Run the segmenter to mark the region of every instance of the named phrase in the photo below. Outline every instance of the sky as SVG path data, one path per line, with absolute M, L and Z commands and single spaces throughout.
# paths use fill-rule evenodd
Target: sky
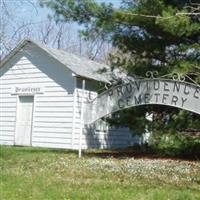
M 4 0 L 9 4 L 9 8 L 11 8 L 10 13 L 11 11 L 14 17 L 15 15 L 15 20 L 20 21 L 25 20 L 25 18 L 27 22 L 31 21 L 37 23 L 47 20 L 47 16 L 52 13 L 49 9 L 45 8 L 41 8 L 39 5 L 38 0 Z M 96 0 L 96 2 L 101 3 L 105 2 L 106 3 L 111 3 L 116 7 L 118 7 L 120 4 L 120 0 Z
M 39 0 L 0 0 L 0 19 L 3 14 L 2 14 L 5 9 L 1 11 L 1 8 L 5 8 L 2 3 L 3 2 L 7 3 L 6 4 L 7 10 L 9 14 L 9 18 L 3 18 L 4 20 L 4 24 L 6 24 L 6 30 L 4 27 L 4 37 L 6 42 L 5 44 L 10 48 L 15 46 L 19 42 L 18 38 L 23 39 L 24 35 L 23 34 L 23 29 L 19 28 L 24 26 L 23 25 L 24 23 L 26 26 L 30 24 L 31 30 L 32 31 L 30 37 L 37 40 L 38 39 L 37 35 L 41 33 L 41 29 L 38 27 L 42 27 L 45 26 L 46 21 L 48 24 L 48 14 L 52 15 L 53 14 L 51 10 L 45 7 L 40 7 L 39 2 Z M 79 34 L 79 30 L 83 28 L 77 24 L 78 23 L 73 22 L 75 23 L 70 23 L 70 32 L 72 32 L 74 38 L 80 38 Z M 121 0 L 95 0 L 96 2 L 101 3 L 105 2 L 106 3 L 112 3 L 114 7 L 118 7 L 120 4 Z M 13 38 L 13 35 L 15 35 L 16 29 L 19 33 L 19 37 Z M 0 49 L 2 48 L 2 44 L 0 42 Z M 18 31 L 19 29 L 21 32 Z M 8 15 L 3 15 L 6 16 Z
M 16 30 L 22 23 L 29 24 L 33 24 L 36 26 L 41 24 L 41 25 L 48 21 L 48 15 L 52 15 L 53 14 L 51 10 L 45 7 L 40 7 L 39 2 L 39 0 L 4 0 L 8 6 L 9 13 L 13 16 L 9 18 L 13 19 L 9 22 L 10 27 L 7 31 L 11 33 L 12 36 L 12 30 Z M 106 3 L 112 3 L 114 7 L 118 7 L 120 4 L 121 0 L 95 0 L 96 2 L 101 3 L 105 2 Z M 77 25 L 77 23 L 71 23 L 71 26 L 73 26 L 73 29 L 78 32 L 79 29 L 81 29 L 81 26 Z M 3 0 L 0 0 L 0 4 L 1 2 Z

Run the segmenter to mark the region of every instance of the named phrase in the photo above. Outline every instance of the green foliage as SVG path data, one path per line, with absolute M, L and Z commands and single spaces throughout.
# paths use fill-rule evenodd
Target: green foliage
M 150 106 L 140 106 L 138 107 L 133 107 L 123 110 L 119 111 L 114 114 L 113 114 L 112 118 L 107 119 L 107 122 L 111 123 L 113 125 L 118 126 L 122 125 L 128 127 L 132 130 L 134 134 L 139 134 L 143 133 L 146 127 L 149 126 L 150 128 L 151 124 L 145 117 L 144 113 L 152 110 L 152 107 Z
M 42 5 L 46 5 L 54 11 L 56 21 L 75 21 L 86 26 L 82 33 L 86 37 L 91 37 L 90 33 L 94 33 L 101 35 L 102 39 L 111 41 L 116 47 L 124 53 L 131 53 L 129 58 L 131 67 L 127 67 L 127 62 L 123 67 L 128 69 L 129 73 L 140 75 L 143 75 L 142 72 L 137 70 L 138 68 L 145 69 L 147 68 L 157 70 L 161 73 L 172 72 L 176 69 L 180 68 L 180 72 L 188 73 L 192 71 L 195 65 L 199 64 L 200 58 L 199 44 L 200 24 L 200 20 L 199 15 L 189 15 L 192 11 L 187 1 L 145 0 L 139 0 L 135 1 L 129 0 L 122 1 L 122 6 L 119 8 L 113 8 L 112 4 L 107 4 L 103 3 L 99 4 L 92 0 L 84 0 L 80 1 L 72 0 L 51 0 L 47 1 L 44 1 Z M 123 60 L 125 56 L 121 55 L 118 58 Z M 195 12 L 199 10 L 198 4 Z M 198 78 L 199 74 L 197 74 L 194 78 Z
M 164 129 L 165 130 L 170 132 L 177 131 L 189 130 L 187 131 L 194 130 L 192 131 L 196 130 L 196 131 L 200 130 L 200 120 L 198 115 L 184 110 L 182 110 L 171 108 L 167 108 L 163 106 L 162 105 L 159 109 L 163 112 L 159 112 L 161 111 L 155 109 L 154 121 L 156 121 L 153 124 L 153 131 L 162 130 Z
M 186 12 L 188 11 L 183 9 L 180 13 L 176 14 L 176 10 L 171 7 L 167 7 L 167 9 L 163 10 L 162 15 L 162 17 L 158 17 L 156 20 L 156 24 L 160 26 L 165 32 L 170 34 L 176 37 L 181 37 L 193 35 L 200 32 L 200 26 L 198 23 L 194 22 L 192 24 L 191 17 L 187 15 L 184 15 L 184 13 L 188 13 Z M 175 17 L 172 17 L 173 16 Z
M 200 137 L 196 136 L 192 136 L 188 134 L 182 133 L 177 134 L 177 131 L 171 132 L 164 132 L 160 131 L 158 132 L 153 132 L 150 138 L 149 147 L 151 148 L 162 155 L 175 156 L 182 156 L 191 158 L 200 158 Z
M 112 4 L 98 3 L 93 0 L 49 0 L 42 3 L 53 10 L 57 21 L 74 21 L 85 26 L 82 32 L 85 38 L 99 37 L 112 43 L 118 51 L 110 55 L 112 69 L 119 68 L 126 69 L 129 75 L 135 75 L 144 76 L 147 71 L 157 71 L 162 75 L 176 72 L 191 77 L 187 81 L 193 80 L 200 83 L 200 14 L 200 5 L 199 1 L 194 1 L 182 0 L 122 0 L 120 8 L 114 8 Z M 199 116 L 194 115 L 190 121 L 190 113 L 186 112 L 183 118 L 183 113 L 171 108 L 167 109 L 158 106 L 153 111 L 158 122 L 163 120 L 159 116 L 169 113 L 171 121 L 164 127 L 169 128 L 170 125 L 173 128 L 199 128 L 200 121 Z M 122 123 L 129 122 L 129 127 L 137 129 L 143 127 L 145 123 L 145 109 L 132 109 L 131 112 L 125 111 L 120 113 L 121 117 L 114 123 Z M 162 122 L 153 127 L 158 130 L 163 127 Z

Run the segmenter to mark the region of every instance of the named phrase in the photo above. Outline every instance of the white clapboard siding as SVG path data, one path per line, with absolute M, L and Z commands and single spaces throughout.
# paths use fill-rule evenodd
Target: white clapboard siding
M 0 104 L 0 108 L 7 107 L 16 107 L 16 98 L 11 98 L 7 97 L 9 98 L 4 97 L 0 97 L 1 99 Z
M 3 88 L 5 89 L 0 89 L 0 144 L 8 145 L 12 145 L 14 141 L 14 135 L 16 116 L 16 97 L 11 96 L 8 92 L 8 87 Z M 1 79 L 0 82 L 1 83 L 2 83 Z
M 113 145 L 113 147 L 123 146 L 127 146 L 129 143 L 129 141 L 127 140 L 119 141 L 121 140 L 111 140 L 113 139 L 105 140 L 101 140 L 90 138 L 86 139 L 88 140 L 84 140 L 83 138 L 82 143 L 83 145 L 87 145 L 89 146 L 91 144 L 97 144 L 105 146 L 106 144 L 111 145 Z M 79 144 L 79 139 L 77 140 L 75 140 L 75 144 Z
M 42 142 L 49 143 L 59 143 L 70 144 L 71 142 L 71 137 L 70 139 L 66 138 L 64 137 L 66 136 L 62 136 L 62 138 L 50 137 L 44 136 L 46 137 L 39 137 L 37 136 L 33 138 L 32 142 L 40 142 L 44 143 Z
M 1 94 L 2 97 L 7 96 L 11 96 L 10 93 L 11 93 L 11 89 L 10 88 L 8 89 L 4 90 L 6 89 L 2 89 Z
M 37 121 L 41 122 L 45 122 L 60 123 L 71 123 L 72 122 L 72 118 L 70 116 L 69 118 L 57 116 L 58 117 L 51 117 L 53 118 L 46 116 L 48 117 L 43 117 L 39 116 L 41 117 L 36 117 L 35 119 L 35 123 Z
M 55 111 L 57 112 L 46 111 L 48 112 L 39 112 L 35 113 L 35 117 L 45 117 L 54 118 L 58 116 L 61 118 L 71 118 L 72 114 L 72 112 L 61 112 Z
M 3 126 L 5 127 L 1 126 L 0 127 L 0 133 L 5 132 L 12 132 L 13 134 L 15 127 L 11 126 Z
M 122 128 L 110 127 L 109 129 L 109 125 L 104 123 L 102 124 L 99 120 L 95 125 L 91 125 L 91 127 L 85 127 L 83 131 L 82 140 L 82 147 L 83 149 L 88 148 L 113 148 L 126 147 L 130 145 L 132 140 L 132 134 L 128 128 Z M 76 97 L 75 115 L 75 119 L 74 124 L 75 124 L 73 140 L 74 140 L 74 148 L 77 149 L 79 148 L 79 142 L 80 126 L 81 108 L 82 90 L 77 88 L 76 92 L 77 98 Z M 88 100 L 90 94 L 94 99 L 96 95 L 93 91 L 91 92 L 85 91 L 84 96 L 84 107 Z
M 0 111 L 3 112 L 11 112 L 15 113 L 16 109 L 16 106 L 9 106 L 11 107 L 7 106 L 2 107 L 4 106 L 0 107 Z
M 11 94 L 11 90 L 12 92 L 11 88 L 8 90 L 1 89 L 1 98 L 6 98 L 10 99 L 15 97 L 15 96 Z M 7 93 L 9 94 L 4 94 L 4 92 Z
M 131 137 L 130 136 L 129 134 L 125 134 L 122 132 L 121 134 L 117 134 L 113 133 L 111 135 L 109 131 L 103 132 L 104 131 L 100 132 L 96 133 L 97 132 L 91 133 L 86 133 L 81 137 L 86 138 L 92 138 L 100 140 L 112 139 L 113 140 L 127 140 Z M 76 140 L 77 139 L 79 138 L 77 133 L 75 136 Z
M 35 80 L 31 80 L 31 82 L 18 82 L 17 84 L 18 86 L 22 86 L 25 87 L 28 83 L 30 87 L 30 85 L 31 83 L 31 86 L 37 85 L 41 85 L 42 83 L 42 86 L 46 88 L 48 85 L 48 87 L 57 88 L 61 87 L 59 83 L 58 85 L 58 83 L 47 80 L 43 80 L 42 82 L 38 82 L 40 81 L 33 79 Z M 9 83 L 7 84 L 3 82 L 0 85 L 0 90 L 3 90 L 8 88 L 8 86 L 11 90 L 12 88 L 15 84 Z M 62 82 L 63 85 L 66 83 Z
M 17 123 L 13 122 L 8 122 L 10 121 L 4 122 L 0 121 L 0 126 L 3 127 L 12 127 L 13 128 L 14 127 L 15 129 L 15 124 Z
M 12 107 L 16 107 L 16 102 L 13 101 L 10 101 L 10 99 L 8 99 L 8 101 L 6 102 L 6 101 L 4 101 L 4 98 L 3 101 L 0 102 L 0 110 L 1 108 L 5 108 L 5 107 L 12 108 Z M 0 97 L 1 98 L 1 97 Z M 2 99 L 1 100 L 2 100 Z M 16 100 L 15 100 L 16 101 Z
M 3 83 L 7 81 L 10 83 L 10 81 L 18 81 L 19 78 L 21 80 L 19 81 L 27 80 L 29 78 L 33 79 L 32 78 L 39 80 L 37 79 L 48 79 L 48 76 L 38 72 L 38 73 L 29 74 L 25 73 L 26 74 L 19 73 L 21 74 L 15 74 L 15 76 L 14 76 L 11 74 L 6 76 L 2 76 L 5 77 L 0 80 L 3 82 Z
M 1 140 L 0 139 L 0 144 L 3 145 L 10 145 L 8 146 L 14 145 L 13 139 L 12 141 L 9 141 L 5 140 L 7 141 Z
M 13 141 L 13 135 L 9 135 L 9 133 L 6 133 L 3 135 L 4 134 L 0 134 L 0 140 L 7 141 Z
M 34 126 L 35 127 L 40 127 L 44 128 L 44 130 L 47 128 L 53 127 L 52 128 L 56 127 L 55 128 L 59 127 L 68 128 L 71 132 L 71 129 L 70 129 L 72 125 L 71 123 L 64 123 L 58 122 L 54 123 L 56 122 L 52 122 L 46 121 L 47 122 L 43 121 L 42 122 L 40 121 L 35 121 Z
M 31 70 L 27 71 L 28 70 L 28 68 L 25 73 L 24 71 L 20 69 L 21 70 L 13 70 L 11 71 L 13 72 L 7 71 L 11 73 L 6 73 L 4 74 L 4 78 L 1 80 L 8 78 L 8 79 L 13 77 L 13 73 L 14 73 L 16 78 L 20 77 L 21 76 L 26 77 L 24 76 L 31 78 L 35 76 L 42 76 L 40 75 L 44 76 L 46 75 L 42 75 L 40 71 L 39 70 L 35 71 L 36 70 Z
M 68 107 L 72 105 L 73 103 L 73 98 L 68 97 L 66 93 L 65 95 L 67 96 L 60 96 L 54 93 L 54 96 L 52 93 L 51 97 L 48 93 L 44 96 L 39 96 L 37 97 L 37 101 L 35 102 L 47 102 L 53 104 L 53 102 L 59 102 L 57 103 L 62 102 L 62 103 L 66 102 L 65 106 L 69 106 Z
M 4 94 L 2 93 L 6 92 L 10 93 L 11 91 L 11 87 L 3 86 L 1 85 L 1 81 L 0 84 L 0 88 L 1 96 L 4 96 Z M 7 94 L 6 96 L 8 96 Z M 9 95 L 10 95 L 10 94 L 9 93 Z
M 21 82 L 17 84 L 31 84 L 30 83 L 30 82 L 28 77 L 24 77 L 16 76 L 18 77 L 14 76 L 16 77 L 11 78 L 13 77 L 7 78 L 6 76 L 5 80 L 1 80 L 2 85 L 12 85 L 16 84 L 16 82 L 20 81 Z M 47 82 L 49 81 L 48 77 L 40 76 L 35 76 L 29 79 L 33 79 L 32 80 L 32 82 L 38 82 L 42 83 L 43 81 Z
M 13 69 L 8 71 L 4 74 L 7 75 L 9 75 L 15 73 L 17 74 L 15 75 L 21 74 L 25 74 L 29 73 L 27 74 L 36 73 L 41 73 L 41 71 L 33 66 L 32 67 L 31 63 L 27 63 L 26 65 L 20 64 L 16 64 L 11 68 Z
M 68 148 L 71 144 L 73 109 L 73 101 L 74 79 L 72 76 L 72 72 L 49 56 L 44 52 L 32 44 L 29 44 L 21 51 L 14 56 L 4 67 L 0 69 L 0 144 L 13 144 L 14 140 L 16 121 L 16 105 L 17 95 L 11 95 L 14 87 L 39 87 L 43 88 L 44 92 L 43 94 L 36 94 L 34 100 L 33 126 L 32 133 L 32 146 L 40 146 L 56 148 Z
M 8 122 L 6 121 L 11 122 L 15 122 L 15 116 L 0 116 L 0 121 L 3 122 Z
M 46 111 L 53 112 L 59 112 L 57 111 L 62 112 L 72 112 L 73 110 L 73 108 L 69 107 L 60 107 L 58 106 L 57 108 L 55 104 L 55 107 L 47 107 L 49 106 L 45 107 L 41 107 L 37 106 L 35 108 L 35 112 L 48 112 Z
M 1 101 L 0 102 L 0 106 L 5 106 L 8 105 L 6 106 L 11 106 L 15 105 L 16 101 L 16 96 L 15 98 L 8 96 L 0 96 Z M 4 103 L 5 105 L 3 105 Z
M 71 142 L 66 144 L 66 143 L 61 142 L 63 143 L 58 143 L 52 142 L 54 143 L 46 142 L 35 142 L 31 145 L 34 147 L 39 147 L 54 148 L 67 149 L 71 148 Z
M 64 136 L 66 138 L 71 138 L 71 134 L 70 136 L 71 131 L 70 131 L 66 128 L 62 128 L 62 127 L 60 128 L 56 127 L 58 128 L 53 127 L 45 128 L 45 131 L 44 128 L 40 127 L 38 127 L 34 129 L 34 134 L 35 132 L 34 136 L 48 136 L 59 137 Z
M 1 110 L 0 115 L 0 117 L 15 117 L 15 114 L 12 112 L 6 112 L 8 111 L 2 112 Z
M 109 143 L 104 143 L 95 142 L 91 143 L 82 143 L 82 149 L 86 149 L 90 148 L 90 149 L 92 148 L 99 149 L 103 149 L 118 148 L 124 148 L 130 145 L 128 144 L 130 143 L 124 144 L 119 144 L 121 143 L 117 144 Z M 75 143 L 74 145 L 74 149 L 78 149 L 79 147 L 79 143 Z
M 113 137 L 113 136 L 104 137 L 102 136 L 106 134 L 102 134 L 101 137 L 95 137 L 91 135 L 85 136 L 87 137 L 83 137 L 83 141 L 87 142 L 85 143 L 97 142 L 101 143 L 108 142 L 106 143 L 111 142 L 116 144 L 120 143 L 122 144 L 126 144 L 131 141 L 128 139 L 131 139 L 127 136 L 128 137 L 124 137 L 120 136 L 122 137 L 117 136 Z M 79 137 L 76 137 L 75 140 L 78 141 L 79 141 Z
M 14 137 L 14 135 L 9 132 L 2 132 L 0 135 L 0 140 L 1 138 L 0 142 L 2 140 L 5 141 L 13 141 Z M 0 144 L 1 144 L 2 143 L 0 143 Z
M 48 86 L 45 87 L 45 92 L 51 94 L 53 92 L 54 94 L 54 91 L 57 95 L 60 91 L 60 93 L 64 92 L 62 93 L 66 93 L 66 90 L 64 88 L 57 86 L 46 87 Z M 72 97 L 73 99 L 73 96 Z

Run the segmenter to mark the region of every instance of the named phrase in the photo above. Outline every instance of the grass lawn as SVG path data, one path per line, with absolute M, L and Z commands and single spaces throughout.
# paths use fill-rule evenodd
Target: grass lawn
M 77 159 L 77 152 L 60 150 L 53 150 L 38 148 L 10 147 L 0 146 L 0 199 L 5 200 L 27 200 L 31 199 L 36 200 L 98 200 L 124 200 L 128 199 L 139 200 L 200 200 L 200 161 L 188 161 L 156 159 L 138 159 L 122 157 L 118 158 L 111 157 L 103 158 L 99 156 L 95 156 L 96 151 L 86 151 L 82 159 Z

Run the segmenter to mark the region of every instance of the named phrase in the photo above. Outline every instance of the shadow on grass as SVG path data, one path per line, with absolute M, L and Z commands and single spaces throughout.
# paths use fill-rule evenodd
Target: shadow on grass
M 40 153 L 45 154 L 51 153 L 58 154 L 72 154 L 76 155 L 77 153 L 77 151 L 75 150 L 56 149 L 44 148 L 36 147 L 32 147 L 16 146 L 0 146 L 0 148 L 1 152 L 6 151 L 7 151 L 7 150 L 12 152 L 26 154 L 26 153 L 29 154 L 36 154 Z
M 162 159 L 181 160 L 198 161 L 200 160 L 200 156 L 198 155 L 186 155 L 188 156 L 182 155 L 177 155 L 173 156 L 167 155 L 163 155 L 152 150 L 147 148 L 130 147 L 128 148 L 115 149 L 99 150 L 97 149 L 83 150 L 83 157 L 86 158 L 91 158 L 93 157 L 105 159 L 107 158 L 126 159 L 126 158 L 143 159 Z M 18 154 L 40 154 L 40 153 L 44 154 L 48 154 L 50 153 L 60 155 L 73 155 L 74 157 L 78 157 L 78 151 L 76 150 L 55 149 L 43 148 L 33 147 L 13 146 L 0 146 L 0 152 L 1 156 L 4 154 L 13 154 L 11 153 Z
M 88 150 L 84 151 L 84 157 L 90 157 L 109 158 L 124 159 L 128 158 L 141 159 L 162 159 L 181 160 L 198 161 L 200 160 L 200 156 L 198 155 L 166 155 L 155 152 L 153 150 L 149 149 L 135 148 L 132 147 L 128 148 L 121 149 L 103 150 Z

